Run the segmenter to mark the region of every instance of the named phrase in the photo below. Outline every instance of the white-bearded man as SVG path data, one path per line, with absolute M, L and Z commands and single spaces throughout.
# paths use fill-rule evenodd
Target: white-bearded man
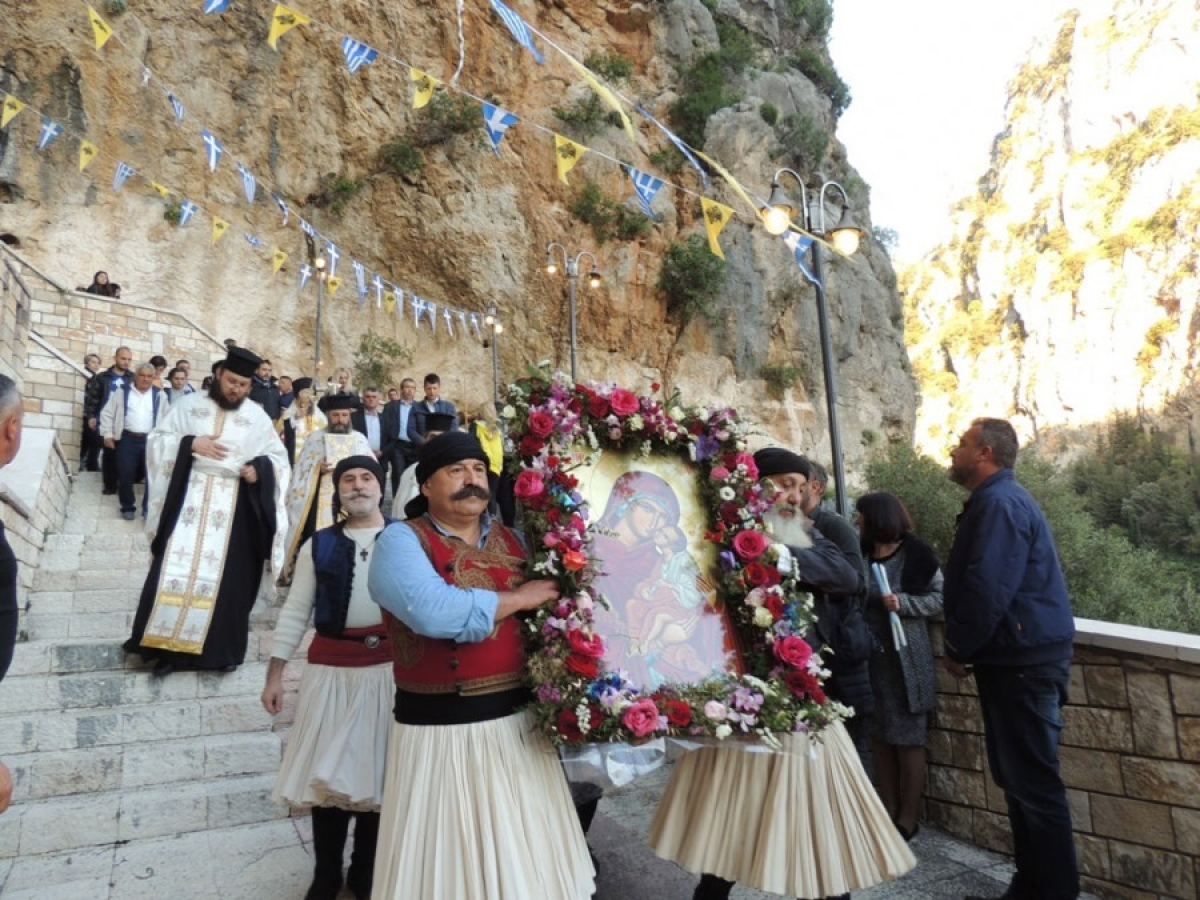
M 245 660 L 249 620 L 267 562 L 277 569 L 282 560 L 283 497 L 289 478 L 286 453 L 269 418 L 256 404 L 244 402 L 260 358 L 246 349 L 233 347 L 218 368 L 208 394 L 194 393 L 173 406 L 147 438 L 148 531 L 153 535 L 151 546 L 153 561 L 143 588 L 130 639 L 124 644 L 125 650 L 156 662 L 154 674 L 163 676 L 181 667 L 232 671 Z

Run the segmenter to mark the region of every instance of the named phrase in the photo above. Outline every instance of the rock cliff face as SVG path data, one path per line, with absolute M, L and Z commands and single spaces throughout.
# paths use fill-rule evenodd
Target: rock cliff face
M 697 193 L 703 190 L 694 170 L 663 171 L 667 142 L 651 123 L 636 116 L 637 146 L 602 117 L 586 137 L 551 111 L 587 101 L 589 89 L 555 52 L 540 67 L 513 40 L 484 0 L 461 2 L 464 64 L 456 86 L 590 147 L 564 187 L 555 179 L 550 135 L 520 124 L 507 133 L 497 158 L 477 127 L 470 134 L 435 133 L 427 110 L 412 110 L 409 71 L 390 56 L 449 81 L 460 58 L 455 2 L 297 3 L 315 22 L 286 33 L 275 52 L 265 42 L 270 4 L 236 2 L 222 15 L 203 15 L 199 0 L 113 0 L 98 5 L 116 37 L 96 52 L 87 18 L 37 3 L 7 24 L 0 87 L 99 146 L 98 161 L 80 175 L 77 138 L 67 136 L 38 153 L 36 115 L 27 111 L 0 134 L 0 230 L 17 238 L 23 253 L 65 281 L 86 285 L 93 270 L 104 268 L 136 299 L 189 310 L 211 329 L 273 356 L 277 372 L 312 369 L 316 292 L 297 292 L 297 272 L 306 250 L 294 218 L 286 229 L 269 197 L 247 205 L 234 164 L 240 160 L 342 248 L 344 286 L 324 305 L 322 342 L 325 372 L 351 363 L 360 335 L 370 329 L 413 350 L 409 372 L 440 371 L 446 394 L 470 408 L 491 396 L 491 350 L 387 312 L 355 301 L 349 256 L 420 296 L 467 311 L 497 305 L 506 328 L 498 345 L 502 381 L 543 360 L 568 367 L 566 282 L 542 271 L 548 241 L 594 251 L 606 281 L 597 291 L 580 284 L 579 377 L 644 386 L 655 379 L 694 402 L 729 402 L 754 415 L 775 438 L 828 457 L 814 295 L 779 240 L 768 236 L 719 178 L 707 195 L 738 209 L 722 236 L 729 275 L 709 317 L 684 318 L 656 288 L 663 257 L 671 242 L 703 230 L 697 196 L 668 186 L 656 199 L 657 222 L 634 239 L 603 242 L 569 210 L 586 183 L 635 210 L 627 174 L 602 154 L 645 168 Z M 524 18 L 578 58 L 611 53 L 633 65 L 622 91 L 662 118 L 685 91 L 680 74 L 735 38 L 748 49 L 745 65 L 727 79 L 732 102 L 701 125 L 706 151 L 763 196 L 778 165 L 797 167 L 812 185 L 833 178 L 845 183 L 861 223 L 868 226 L 867 192 L 835 136 L 837 95 L 824 41 L 828 5 L 781 0 L 576 3 L 525 0 L 512 5 Z M 867 239 L 858 255 L 826 264 L 846 450 L 851 465 L 875 439 L 903 440 L 911 433 L 916 398 L 901 338 L 902 312 L 890 263 L 882 249 Z M 207 217 L 181 229 L 163 218 L 166 205 L 140 178 L 114 193 L 109 182 L 118 159 L 232 223 L 227 236 L 211 247 Z M 424 168 L 399 175 L 382 162 L 381 149 L 399 136 L 419 153 Z M 340 53 L 344 33 L 382 50 L 380 59 L 351 76 Z M 268 251 L 254 251 L 241 237 L 248 230 L 290 254 L 282 274 L 271 279 Z M 205 165 L 201 128 L 222 138 L 227 154 L 212 175 Z M 173 90 L 188 111 L 180 126 L 172 116 L 165 91 Z M 771 375 L 781 399 L 770 397 L 764 375 Z
M 916 436 L 925 449 L 939 454 L 974 415 L 1016 416 L 1026 436 L 1080 436 L 1118 411 L 1135 412 L 1195 448 L 1200 411 L 1194 376 L 1200 350 L 1200 284 L 1198 280 L 1200 120 L 1195 59 L 1200 50 L 1200 9 L 1168 0 L 1086 4 L 1061 19 L 1059 30 L 1035 49 L 1012 84 L 1005 121 L 977 193 L 959 204 L 951 239 L 903 275 L 908 343 L 923 395 Z

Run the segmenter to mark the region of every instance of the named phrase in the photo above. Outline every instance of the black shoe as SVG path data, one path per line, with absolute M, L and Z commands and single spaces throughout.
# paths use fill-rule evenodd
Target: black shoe
M 239 665 L 235 664 L 231 664 L 220 668 L 219 671 L 224 674 L 229 674 L 237 671 Z
M 117 488 L 109 488 L 105 487 L 102 492 L 103 495 L 109 496 L 117 494 Z
M 171 674 L 176 670 L 175 664 L 167 660 L 159 660 L 155 665 L 151 672 L 151 677 L 161 678 Z
M 987 897 L 983 895 L 970 894 L 964 895 L 963 900 L 1030 900 L 1027 895 L 1014 891 L 1010 885 L 1001 895 L 994 897 Z
M 897 822 L 895 827 L 906 843 L 910 843 L 920 831 L 920 827 L 919 823 L 914 824 L 913 829 L 910 831 L 902 826 Z
M 354 895 L 357 900 L 370 900 L 373 881 L 373 872 L 364 868 L 360 869 L 352 863 L 347 872 L 345 882 L 347 887 Z
M 335 875 L 331 873 L 327 875 L 320 874 L 316 875 L 309 889 L 305 895 L 304 900 L 336 900 L 341 890 L 342 884 L 342 878 L 340 872 Z

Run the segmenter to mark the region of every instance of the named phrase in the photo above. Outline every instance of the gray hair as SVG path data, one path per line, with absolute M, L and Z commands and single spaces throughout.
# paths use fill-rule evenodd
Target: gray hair
M 157 371 L 154 365 L 148 362 L 143 362 L 136 367 L 135 371 L 135 375 L 149 369 L 152 374 L 153 374 Z
M 828 473 L 824 466 L 810 458 L 808 461 L 810 470 L 809 480 L 821 485 L 823 489 L 827 487 L 829 480 Z
M 14 379 L 0 373 L 0 421 L 6 420 L 15 413 L 21 402 L 21 397 Z
M 1014 468 L 1019 447 L 1019 443 L 1014 429 L 1008 420 L 984 417 L 975 419 L 971 424 L 980 428 L 978 445 L 991 448 L 993 461 L 1002 468 Z

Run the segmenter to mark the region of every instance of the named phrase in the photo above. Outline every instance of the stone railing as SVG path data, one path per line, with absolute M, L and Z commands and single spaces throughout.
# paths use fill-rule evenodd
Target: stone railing
M 22 274 L 21 268 L 8 251 L 0 254 L 0 372 L 21 383 L 26 357 L 26 344 L 33 293 Z
M 53 431 L 25 426 L 21 450 L 13 461 L 0 471 L 0 520 L 4 524 L 7 538 L 18 560 L 18 598 L 22 611 L 48 534 L 61 529 L 65 516 L 70 484 L 67 463 Z
M 1060 759 L 1072 809 L 1079 863 L 1085 889 L 1107 898 L 1200 897 L 1200 637 L 1079 619 Z M 942 670 L 939 660 L 939 700 L 929 736 L 929 780 L 925 801 L 928 820 L 946 830 L 987 849 L 1012 852 L 1005 803 L 988 770 L 974 680 L 958 681 Z

